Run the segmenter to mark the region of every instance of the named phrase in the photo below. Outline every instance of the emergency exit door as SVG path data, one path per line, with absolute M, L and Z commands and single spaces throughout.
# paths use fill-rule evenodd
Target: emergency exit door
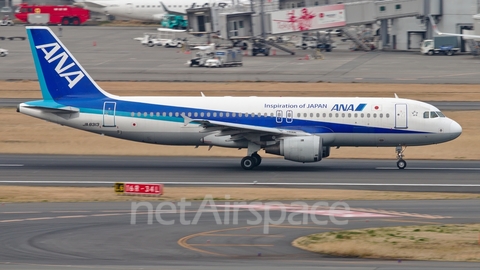
M 408 128 L 407 121 L 407 104 L 396 104 L 395 107 L 395 128 L 398 129 L 404 129 Z
M 106 127 L 116 127 L 115 120 L 116 102 L 104 102 L 103 113 L 103 126 Z

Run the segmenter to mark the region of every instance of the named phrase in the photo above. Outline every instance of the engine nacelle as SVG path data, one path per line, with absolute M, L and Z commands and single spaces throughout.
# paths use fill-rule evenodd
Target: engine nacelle
M 306 136 L 287 137 L 277 143 L 277 144 L 265 147 L 266 153 L 274 154 L 284 156 L 285 159 L 293 161 L 302 162 L 317 162 L 321 160 L 324 155 L 329 155 L 329 150 L 323 148 L 322 141 L 322 137 L 314 135 Z

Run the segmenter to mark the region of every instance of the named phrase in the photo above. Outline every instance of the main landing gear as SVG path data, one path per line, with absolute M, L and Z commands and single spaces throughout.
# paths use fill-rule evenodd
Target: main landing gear
M 407 165 L 406 161 L 403 159 L 404 155 L 403 153 L 406 149 L 406 146 L 404 149 L 402 146 L 398 146 L 396 147 L 397 163 L 397 167 L 400 169 L 404 169 Z
M 256 152 L 261 149 L 260 145 L 256 144 L 252 142 L 248 142 L 248 147 L 247 156 L 242 159 L 241 161 L 241 165 L 243 169 L 247 170 L 251 170 L 261 164 L 262 159 L 258 153 Z
M 260 165 L 262 160 L 261 156 L 256 152 L 252 154 L 252 155 L 244 157 L 241 161 L 241 165 L 243 169 L 248 170 L 250 170 Z

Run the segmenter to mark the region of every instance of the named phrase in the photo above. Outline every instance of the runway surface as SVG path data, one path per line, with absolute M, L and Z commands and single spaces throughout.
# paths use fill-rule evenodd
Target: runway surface
M 465 111 L 480 110 L 480 102 L 475 102 L 461 101 L 455 102 L 451 101 L 445 102 L 430 101 L 426 101 L 426 102 L 435 106 L 439 109 L 443 111 Z M 4 107 L 8 108 L 9 107 L 17 107 L 18 104 L 29 101 L 36 100 L 35 98 L 25 99 L 27 98 L 0 98 L 0 108 Z
M 250 205 L 235 212 L 223 202 L 212 202 L 202 208 L 200 201 L 185 207 L 182 215 L 179 206 L 159 208 L 159 202 L 151 203 L 152 211 L 148 210 L 149 202 L 138 208 L 130 202 L 112 203 L 53 203 L 31 204 L 1 204 L 0 212 L 0 268 L 5 270 L 36 269 L 232 269 L 320 269 L 324 270 L 357 269 L 478 269 L 479 264 L 469 263 L 435 262 L 392 260 L 366 260 L 342 258 L 311 253 L 292 247 L 291 242 L 298 237 L 318 232 L 403 225 L 470 223 L 480 222 L 480 210 L 476 201 L 444 200 L 438 201 L 359 201 L 344 202 L 352 209 L 347 211 L 337 209 L 332 219 L 327 213 L 307 214 L 307 222 L 303 223 L 302 216 L 294 209 L 282 211 L 260 206 L 253 209 Z M 326 202 L 330 208 L 333 202 Z M 289 206 L 290 202 L 285 202 L 285 206 Z M 316 202 L 306 202 L 310 205 Z M 163 222 L 174 223 L 169 225 Z
M 168 185 L 209 186 L 233 185 L 235 186 L 258 185 L 311 187 L 380 190 L 413 191 L 480 192 L 480 184 L 478 177 L 480 170 L 480 161 L 433 161 L 407 160 L 408 164 L 407 169 L 399 170 L 394 159 L 388 160 L 325 159 L 318 163 L 308 164 L 296 163 L 280 159 L 264 158 L 262 165 L 251 171 L 245 171 L 240 166 L 240 158 L 171 157 L 81 156 L 39 155 L 5 155 L 0 155 L 0 184 L 25 185 L 111 186 L 115 182 L 141 181 L 146 182 L 161 182 Z
M 442 56 L 423 56 L 418 52 L 349 52 L 350 43 L 337 40 L 338 47 L 329 53 L 324 53 L 324 60 L 304 60 L 306 55 L 313 55 L 313 50 L 296 49 L 297 55 L 290 55 L 277 50 L 277 56 L 244 56 L 244 67 L 214 69 L 189 67 L 185 64 L 193 55 L 183 53 L 178 48 L 145 47 L 132 38 L 143 36 L 144 32 L 155 32 L 157 27 L 107 27 L 93 26 L 71 27 L 66 26 L 63 30 L 62 41 L 94 79 L 108 81 L 277 81 L 300 82 L 360 82 L 393 83 L 457 83 L 478 84 L 479 78 L 478 64 L 480 60 L 470 55 Z M 27 41 L 6 41 L 2 42 L 2 47 L 9 50 L 9 55 L 2 59 L 0 67 L 0 80 L 37 80 L 33 62 Z M 26 36 L 24 26 L 2 27 L 2 36 Z

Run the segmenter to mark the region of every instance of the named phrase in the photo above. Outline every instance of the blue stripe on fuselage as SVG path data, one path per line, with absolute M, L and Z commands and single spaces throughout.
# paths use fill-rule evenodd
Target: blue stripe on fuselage
M 181 115 L 182 113 L 191 114 L 190 118 L 220 121 L 229 123 L 242 124 L 254 126 L 286 129 L 295 130 L 302 130 L 309 133 L 353 133 L 356 127 L 355 133 L 376 133 L 397 134 L 420 133 L 429 133 L 429 132 L 373 127 L 366 127 L 366 129 L 357 129 L 362 125 L 357 125 L 327 122 L 294 118 L 292 123 L 286 123 L 284 117 L 282 123 L 276 123 L 276 116 L 254 116 L 250 113 L 248 117 L 245 117 L 245 112 L 242 113 L 243 117 L 238 117 L 239 112 L 234 112 L 238 115 L 235 117 L 230 116 L 233 112 L 174 106 L 127 101 L 106 98 L 104 99 L 79 99 L 75 100 L 73 99 L 57 100 L 64 106 L 72 106 L 80 109 L 80 112 L 103 115 L 103 106 L 105 101 L 116 102 L 116 116 L 175 122 L 183 123 L 184 119 Z M 224 116 L 226 113 L 230 113 L 229 117 Z M 218 115 L 216 117 L 212 116 L 214 112 Z M 219 117 L 219 113 L 223 113 L 223 117 Z M 158 111 L 161 116 L 156 116 Z M 161 115 L 165 112 L 167 116 Z M 198 116 L 193 115 L 198 112 Z M 204 112 L 204 116 L 199 115 Z M 210 116 L 205 115 L 210 112 Z M 153 112 L 153 116 L 149 115 Z M 172 116 L 168 115 L 172 112 Z M 174 115 L 178 112 L 178 116 Z

